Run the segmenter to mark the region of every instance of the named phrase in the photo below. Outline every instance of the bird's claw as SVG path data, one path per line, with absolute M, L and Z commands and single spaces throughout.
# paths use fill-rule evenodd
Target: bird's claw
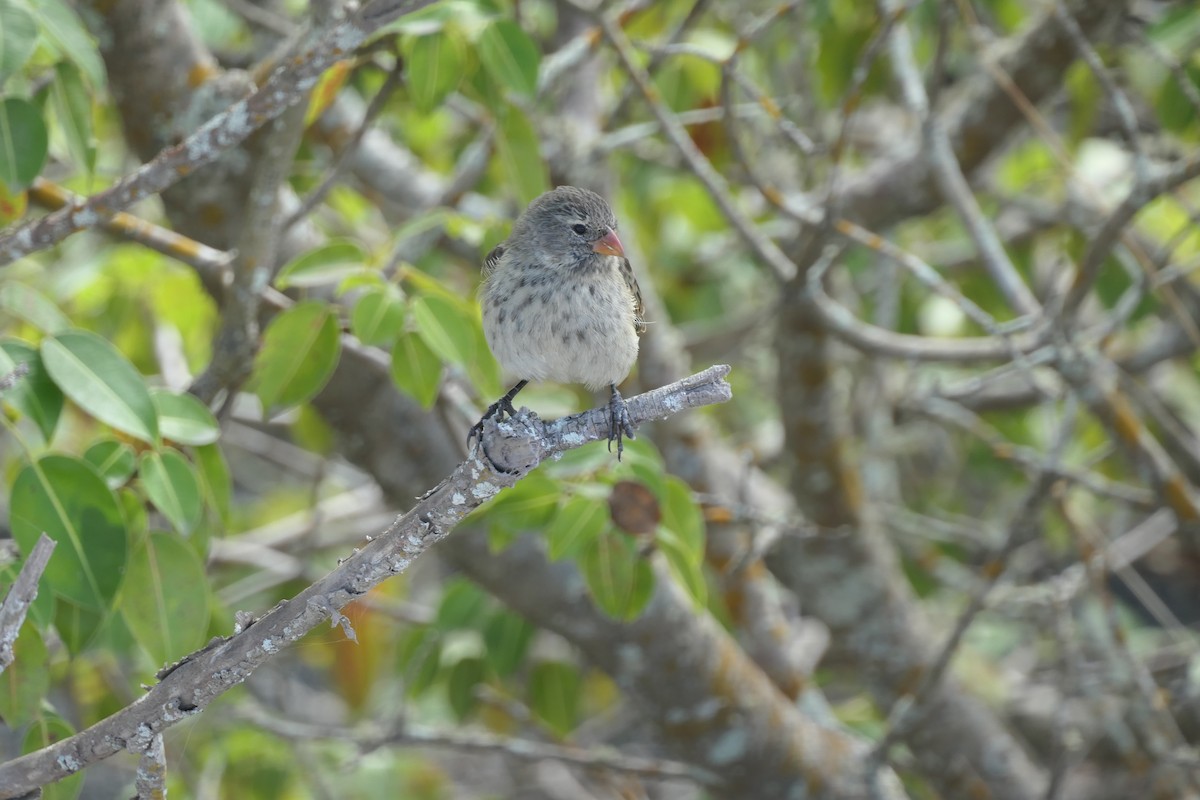
M 470 428 L 467 437 L 467 449 L 471 449 L 473 441 L 482 440 L 483 426 L 488 419 L 499 416 L 501 420 L 505 415 L 510 418 L 515 417 L 517 413 L 510 398 L 506 396 L 489 406 L 487 410 L 477 423 Z
M 609 405 L 610 418 L 609 424 L 608 448 L 611 453 L 613 440 L 617 443 L 618 462 L 620 461 L 623 450 L 623 438 L 635 439 L 633 424 L 626 404 L 621 395 L 614 387 Z

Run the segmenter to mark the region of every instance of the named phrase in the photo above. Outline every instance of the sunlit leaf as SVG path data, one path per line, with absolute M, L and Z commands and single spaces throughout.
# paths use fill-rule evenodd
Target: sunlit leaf
M 160 389 L 155 389 L 151 391 L 152 401 L 158 413 L 160 430 L 163 437 L 176 443 L 190 445 L 204 445 L 217 441 L 220 435 L 219 424 L 210 410 L 194 395 L 184 393 L 178 394 Z
M 304 288 L 337 283 L 347 277 L 373 271 L 366 265 L 367 255 L 359 244 L 348 240 L 335 240 L 304 253 L 282 268 L 275 281 L 276 286 L 281 289 L 296 287 Z
M 439 296 L 430 296 L 417 297 L 412 304 L 412 313 L 418 330 L 430 349 L 443 360 L 465 366 L 470 363 L 474 355 L 474 337 L 471 327 L 471 321 L 466 312 L 460 305 Z
M 143 454 L 139 464 L 139 475 L 147 495 L 156 508 L 169 520 L 174 528 L 184 535 L 189 534 L 200 521 L 202 510 L 201 486 L 190 463 L 177 451 L 168 448 L 160 453 L 152 451 Z
M 424 407 L 431 407 L 437 395 L 442 368 L 442 362 L 417 333 L 407 332 L 399 336 L 392 350 L 392 365 L 391 374 L 398 387 L 413 397 Z
M 41 353 L 47 372 L 67 397 L 92 416 L 116 429 L 147 442 L 155 443 L 159 435 L 157 415 L 143 379 L 130 362 L 106 340 L 88 331 L 74 330 L 48 337 L 41 343 Z
M 386 289 L 376 289 L 364 293 L 357 301 L 351 314 L 351 330 L 357 338 L 365 344 L 375 346 L 390 346 L 402 330 L 405 317 L 405 306 Z
M 137 460 L 133 449 L 124 443 L 113 439 L 103 439 L 90 446 L 83 457 L 104 480 L 107 486 L 114 489 L 125 484 L 136 469 Z
M 458 86 L 463 77 L 465 51 L 464 42 L 450 29 L 444 29 L 429 35 L 410 38 L 405 43 L 406 85 L 414 107 L 420 112 L 428 112 L 439 106 Z
M 69 329 L 72 323 L 51 300 L 31 286 L 14 281 L 7 281 L 0 285 L 0 309 L 20 319 L 24 320 L 44 333 L 52 334 Z
M 296 305 L 274 318 L 264 334 L 262 347 L 257 358 L 252 385 L 262 404 L 267 416 L 308 400 L 324 387 L 336 366 L 340 352 L 340 336 L 336 318 L 327 305 L 317 301 L 306 301 Z
M 532 99 L 536 92 L 540 55 L 536 44 L 514 21 L 501 19 L 491 24 L 483 33 L 478 43 L 480 58 L 483 64 L 496 81 L 511 91 Z
M 553 560 L 576 556 L 585 550 L 606 528 L 609 516 L 604 503 L 596 499 L 576 494 L 559 511 L 546 528 L 549 557 Z
M 548 174 L 535 130 L 526 116 L 514 107 L 506 105 L 498 112 L 497 151 L 509 182 L 523 206 L 527 204 L 548 189 Z

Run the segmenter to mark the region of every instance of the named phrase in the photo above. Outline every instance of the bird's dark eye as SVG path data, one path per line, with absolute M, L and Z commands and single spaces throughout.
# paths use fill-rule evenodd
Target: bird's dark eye
M 581 223 L 577 223 L 572 226 L 572 229 L 576 234 L 581 235 L 585 234 L 587 229 L 585 225 Z

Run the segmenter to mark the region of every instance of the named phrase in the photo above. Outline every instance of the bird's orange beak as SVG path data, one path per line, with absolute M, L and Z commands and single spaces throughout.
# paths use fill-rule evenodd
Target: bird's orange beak
M 623 247 L 615 231 L 610 229 L 605 235 L 594 243 L 593 247 L 593 251 L 600 254 L 620 257 L 624 257 Z

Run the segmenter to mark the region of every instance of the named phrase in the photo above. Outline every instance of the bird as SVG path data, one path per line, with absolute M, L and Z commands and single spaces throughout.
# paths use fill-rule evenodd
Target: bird
M 627 408 L 617 386 L 629 373 L 637 359 L 640 335 L 646 330 L 640 288 L 617 233 L 618 224 L 610 205 L 593 190 L 561 185 L 537 197 L 516 220 L 508 239 L 493 249 L 484 260 L 484 279 L 479 292 L 485 337 L 501 368 L 520 380 L 486 412 L 468 433 L 467 445 L 482 437 L 483 423 L 499 413 L 515 416 L 512 400 L 532 380 L 583 384 L 589 391 L 610 388 L 608 447 L 616 441 L 618 461 L 623 451 L 623 437 L 636 438 Z

